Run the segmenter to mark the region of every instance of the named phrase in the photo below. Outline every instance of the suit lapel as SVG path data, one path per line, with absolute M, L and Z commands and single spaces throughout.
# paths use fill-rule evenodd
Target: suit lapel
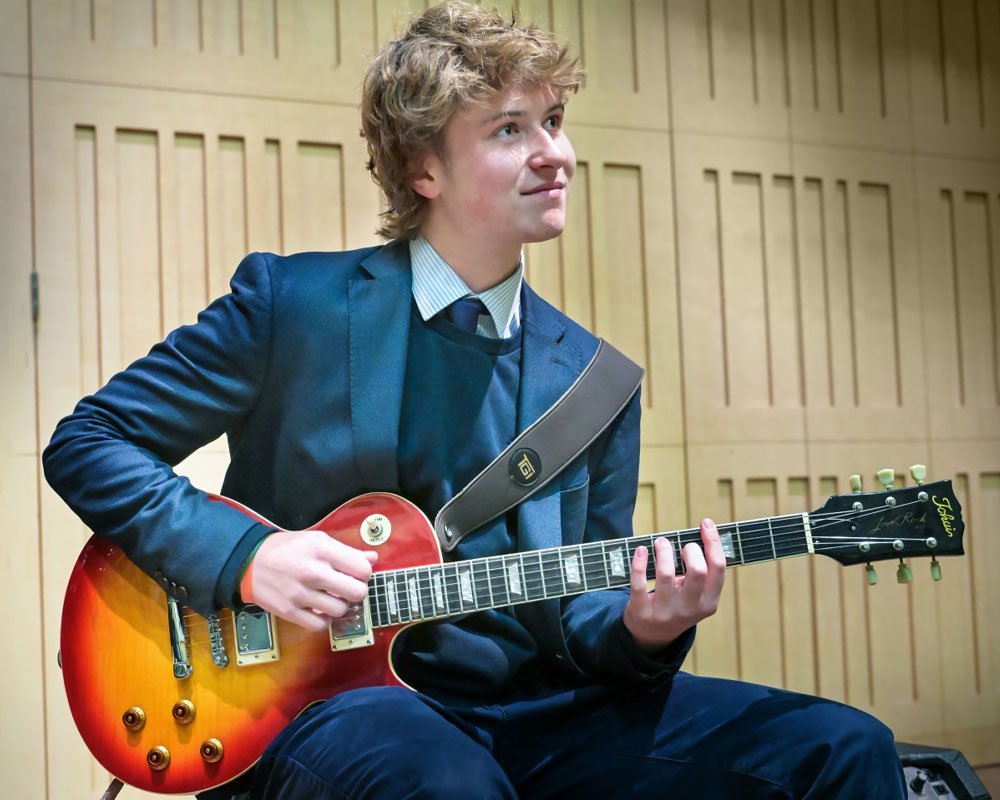
M 405 242 L 396 242 L 379 249 L 360 264 L 366 275 L 351 281 L 349 305 L 351 427 L 358 469 L 365 484 L 372 490 L 398 490 L 397 448 L 411 309 L 412 285 L 408 250 Z
M 564 342 L 565 327 L 557 313 L 525 284 L 522 296 L 522 337 L 521 372 L 517 414 L 517 430 L 518 434 L 540 417 L 569 387 L 583 369 L 582 356 L 578 349 Z M 518 549 L 525 552 L 561 544 L 560 483 L 557 478 L 531 498 L 521 504 L 518 509 Z

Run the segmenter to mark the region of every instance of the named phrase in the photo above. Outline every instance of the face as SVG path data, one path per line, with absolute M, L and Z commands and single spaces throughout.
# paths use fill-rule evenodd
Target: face
M 430 200 L 429 227 L 442 226 L 485 244 L 491 242 L 503 246 L 548 240 L 560 234 L 565 226 L 567 196 L 576 165 L 575 153 L 563 127 L 564 107 L 555 93 L 549 87 L 514 87 L 498 95 L 487 107 L 468 108 L 455 114 L 445 130 L 444 159 L 432 154 L 425 159 L 425 172 L 414 181 L 414 188 Z

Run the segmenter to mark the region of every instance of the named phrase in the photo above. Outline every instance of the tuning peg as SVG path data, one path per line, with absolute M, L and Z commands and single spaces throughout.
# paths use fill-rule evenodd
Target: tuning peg
M 916 484 L 920 485 L 924 483 L 926 476 L 926 466 L 922 464 L 915 464 L 909 467 L 910 474 Z
M 942 574 L 940 564 L 937 560 L 936 557 L 932 557 L 931 565 L 930 566 L 932 579 L 935 581 L 940 581 L 942 578 Z
M 886 468 L 878 471 L 877 475 L 878 479 L 887 491 L 892 489 L 895 476 L 894 469 L 890 468 Z
M 862 479 L 860 474 L 853 474 L 849 476 L 849 486 L 853 494 L 859 494 L 862 490 Z
M 912 582 L 912 571 L 901 558 L 900 563 L 896 573 L 897 582 L 902 584 Z
M 875 569 L 869 561 L 865 566 L 867 576 L 868 584 L 872 586 L 877 584 L 877 575 Z

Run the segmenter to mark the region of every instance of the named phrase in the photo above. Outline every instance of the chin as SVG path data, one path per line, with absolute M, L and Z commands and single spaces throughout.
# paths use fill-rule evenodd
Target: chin
M 547 220 L 543 220 L 537 225 L 525 229 L 522 235 L 522 240 L 523 244 L 542 242 L 556 238 L 562 233 L 565 227 L 565 218 L 560 215 L 558 219 Z

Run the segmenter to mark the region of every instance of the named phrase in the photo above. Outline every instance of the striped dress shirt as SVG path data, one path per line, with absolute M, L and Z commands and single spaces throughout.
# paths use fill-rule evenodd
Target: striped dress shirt
M 475 297 L 481 300 L 490 314 L 479 316 L 476 333 L 481 336 L 496 339 L 509 338 L 517 332 L 520 326 L 520 292 L 524 269 L 523 250 L 520 256 L 515 272 L 501 283 L 480 293 L 472 292 L 465 282 L 440 256 L 423 236 L 419 235 L 409 243 L 412 272 L 412 293 L 422 318 L 425 322 L 457 300 L 466 297 Z

